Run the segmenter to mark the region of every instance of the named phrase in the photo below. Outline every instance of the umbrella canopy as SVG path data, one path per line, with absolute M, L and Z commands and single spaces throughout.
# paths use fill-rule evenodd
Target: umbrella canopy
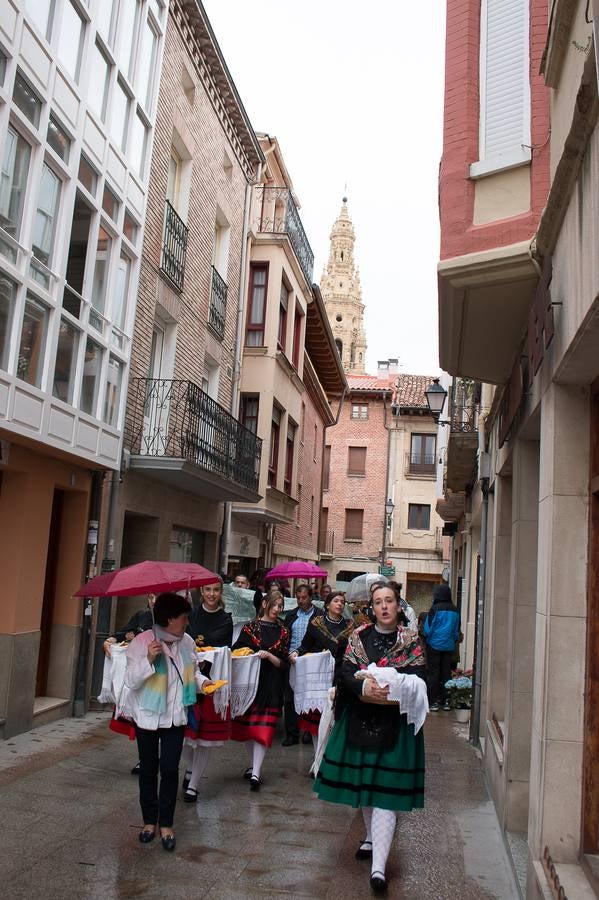
M 348 586 L 346 593 L 346 602 L 351 603 L 370 601 L 370 588 L 375 583 L 382 583 L 387 584 L 389 580 L 384 576 L 374 573 L 366 573 L 353 578 Z
M 296 578 L 328 578 L 328 573 L 313 563 L 298 560 L 282 563 L 269 571 L 266 576 L 268 579 L 285 578 L 291 579 Z
M 146 561 L 97 576 L 79 589 L 74 596 L 86 597 L 101 596 L 133 596 L 146 593 L 159 593 L 163 591 L 194 588 L 220 581 L 219 576 L 198 564 L 151 561 Z

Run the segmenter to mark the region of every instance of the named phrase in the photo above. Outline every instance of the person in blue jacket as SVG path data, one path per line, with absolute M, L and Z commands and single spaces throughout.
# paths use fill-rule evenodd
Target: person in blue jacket
M 451 709 L 446 696 L 445 683 L 451 678 L 451 667 L 456 645 L 461 640 L 460 613 L 452 601 L 450 587 L 446 584 L 435 585 L 433 593 L 433 603 L 425 619 L 423 632 L 426 644 L 429 685 L 430 712 L 438 711 L 442 702 L 444 711 Z

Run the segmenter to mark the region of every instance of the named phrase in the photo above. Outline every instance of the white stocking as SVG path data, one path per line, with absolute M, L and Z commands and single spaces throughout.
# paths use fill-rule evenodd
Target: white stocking
M 372 808 L 368 807 L 362 807 L 361 811 L 363 816 L 366 833 L 364 840 L 360 846 L 360 849 L 370 849 L 372 842 Z
M 386 864 L 394 834 L 396 825 L 396 812 L 375 807 L 372 810 L 372 829 L 373 853 L 371 874 L 378 873 L 383 876 L 385 875 Z
M 192 773 L 188 788 L 198 790 L 199 783 L 209 761 L 212 750 L 210 747 L 196 746 L 193 757 Z
M 181 755 L 181 761 L 185 767 L 185 772 L 190 772 L 192 768 L 193 755 L 194 751 L 194 747 L 188 744 L 184 744 Z
M 265 757 L 267 748 L 263 745 L 253 740 L 252 771 L 252 776 L 259 778 L 260 777 L 261 767 Z

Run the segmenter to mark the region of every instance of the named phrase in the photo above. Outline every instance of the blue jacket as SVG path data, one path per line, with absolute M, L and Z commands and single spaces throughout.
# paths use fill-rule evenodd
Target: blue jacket
M 460 614 L 456 607 L 450 602 L 434 602 L 425 620 L 424 627 L 424 635 L 427 645 L 432 649 L 438 651 L 454 651 L 460 636 Z

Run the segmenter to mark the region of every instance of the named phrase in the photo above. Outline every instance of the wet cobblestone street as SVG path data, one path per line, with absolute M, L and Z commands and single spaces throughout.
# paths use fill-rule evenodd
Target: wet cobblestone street
M 262 792 L 252 795 L 241 775 L 246 765 L 245 749 L 235 743 L 215 751 L 202 785 L 197 806 L 178 803 L 176 813 L 177 852 L 165 854 L 158 842 L 142 847 L 136 837 L 141 823 L 135 778 L 128 773 L 136 760 L 135 745 L 108 731 L 106 714 L 91 713 L 83 720 L 65 719 L 0 744 L 0 811 L 4 827 L 0 853 L 0 877 L 6 898 L 60 897 L 65 898 L 230 898 L 253 897 L 357 898 L 370 896 L 368 862 L 357 862 L 353 855 L 362 837 L 361 815 L 346 807 L 326 804 L 313 797 L 308 770 L 311 759 L 311 746 L 281 747 L 279 739 L 265 760 Z M 486 791 L 478 759 L 467 741 L 467 726 L 458 726 L 447 713 L 429 717 L 426 727 L 427 770 L 426 809 L 401 815 L 388 866 L 389 897 L 417 900 L 510 900 L 518 897 L 495 813 Z

